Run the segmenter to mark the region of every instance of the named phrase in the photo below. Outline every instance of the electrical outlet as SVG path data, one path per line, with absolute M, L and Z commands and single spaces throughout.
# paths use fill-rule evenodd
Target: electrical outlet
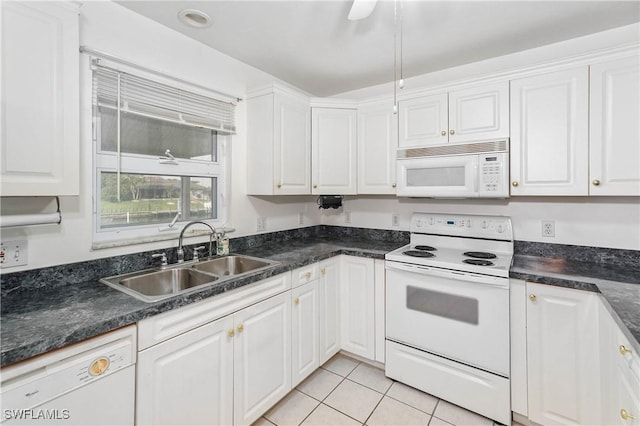
M 399 214 L 392 214 L 392 226 L 398 226 L 400 225 L 400 221 Z
M 350 222 L 351 224 L 351 212 L 345 211 L 344 214 L 345 219 L 345 223 L 349 224 Z
M 555 225 L 553 220 L 542 220 L 542 236 L 545 237 L 555 237 Z
M 262 231 L 266 231 L 266 218 L 262 217 L 258 217 L 257 220 L 257 230 L 258 232 Z
M 25 265 L 27 265 L 28 261 L 27 257 L 28 251 L 28 244 L 26 240 L 17 240 L 13 241 L 6 241 L 0 242 L 0 268 L 7 268 Z
M 304 223 L 304 216 L 303 212 L 299 212 L 298 217 L 298 221 L 299 225 L 303 225 Z

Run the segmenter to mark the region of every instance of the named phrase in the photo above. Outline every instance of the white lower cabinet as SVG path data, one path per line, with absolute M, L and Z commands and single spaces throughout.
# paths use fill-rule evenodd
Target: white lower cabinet
M 233 337 L 227 333 L 234 328 L 233 316 L 227 316 L 150 348 L 139 353 L 137 371 L 136 424 L 151 425 L 189 425 L 210 424 L 229 425 L 233 423 L 233 358 L 234 354 Z
M 291 390 L 291 292 L 291 273 L 285 273 L 198 303 L 138 322 L 139 339 L 136 396 L 136 424 L 171 425 L 221 424 L 247 425 L 252 423 Z
M 516 380 L 512 382 L 513 411 L 528 416 L 530 421 L 543 425 L 600 424 L 601 414 L 600 362 L 598 352 L 598 297 L 595 293 L 526 282 L 526 303 L 512 304 L 512 336 L 525 332 L 521 327 L 526 326 L 526 342 L 521 339 L 512 340 L 512 371 Z M 526 389 L 522 380 L 522 371 L 526 371 Z M 525 295 L 516 285 L 516 294 Z M 526 314 L 526 323 L 520 320 L 521 316 Z M 522 344 L 526 345 L 526 358 L 523 352 Z M 527 407 L 523 406 L 526 395 Z
M 250 425 L 291 390 L 291 301 L 289 293 L 284 293 L 244 309 L 234 314 L 235 335 L 234 344 L 234 425 Z
M 603 397 L 602 404 L 602 424 L 613 425 L 636 426 L 640 425 L 640 356 L 632 347 L 630 339 L 626 337 L 605 306 L 600 304 L 600 330 L 601 338 L 600 353 L 602 365 L 602 381 L 601 385 Z
M 371 360 L 375 360 L 375 294 L 374 259 L 341 255 L 340 275 L 341 349 Z
M 341 347 L 340 326 L 340 257 L 333 257 L 319 263 L 320 276 L 319 285 L 319 338 L 319 365 L 323 364 L 339 351 Z
M 381 363 L 385 363 L 385 323 L 386 309 L 385 298 L 386 286 L 385 261 L 377 258 L 374 262 L 374 281 L 375 285 L 374 292 L 375 328 L 375 360 Z
M 198 424 L 249 425 L 258 419 L 291 390 L 341 349 L 370 360 L 384 362 L 384 260 L 341 255 L 279 275 L 195 304 L 146 319 L 138 323 L 138 356 L 136 398 L 136 423 L 148 425 L 194 425 Z
M 319 297 L 319 291 L 318 280 L 316 280 L 291 290 L 292 308 L 292 387 L 296 386 L 309 375 L 319 367 L 320 350 L 319 345 L 320 340 Z

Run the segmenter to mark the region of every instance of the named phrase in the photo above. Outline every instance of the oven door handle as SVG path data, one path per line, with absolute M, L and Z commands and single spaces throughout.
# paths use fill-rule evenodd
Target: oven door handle
M 436 276 L 454 280 L 478 283 L 494 287 L 509 289 L 509 279 L 505 278 L 471 273 L 446 270 L 425 266 L 412 265 L 391 261 L 385 261 L 385 269 L 403 271 L 428 276 Z

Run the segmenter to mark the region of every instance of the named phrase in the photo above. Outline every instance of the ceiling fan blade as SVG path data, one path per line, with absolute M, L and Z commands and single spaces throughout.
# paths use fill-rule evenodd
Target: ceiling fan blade
M 354 21 L 363 19 L 367 17 L 371 14 L 377 3 L 377 0 L 353 0 L 352 7 L 348 16 L 348 19 Z

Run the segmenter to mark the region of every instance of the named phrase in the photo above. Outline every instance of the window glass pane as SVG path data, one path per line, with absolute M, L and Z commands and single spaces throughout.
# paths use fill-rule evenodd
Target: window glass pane
M 189 180 L 189 220 L 200 220 L 204 219 L 217 218 L 217 178 L 205 178 L 191 177 Z
M 169 223 L 179 211 L 184 212 L 179 220 L 208 219 L 215 218 L 217 213 L 216 192 L 217 178 L 199 178 L 175 176 L 167 176 L 121 173 L 120 178 L 120 201 L 117 200 L 117 180 L 116 173 L 110 172 L 102 172 L 100 178 L 101 195 L 99 209 L 101 229 L 126 226 L 131 226 L 160 223 Z M 182 207 L 186 205 L 190 207 L 186 213 Z M 186 187 L 190 190 L 182 190 Z
M 217 162 L 217 133 L 213 130 L 175 123 L 130 113 L 121 112 L 121 152 L 154 156 L 158 157 L 164 155 L 168 148 L 174 157 Z M 98 113 L 100 124 L 100 143 L 102 151 L 117 151 L 117 111 L 108 107 L 98 106 Z

